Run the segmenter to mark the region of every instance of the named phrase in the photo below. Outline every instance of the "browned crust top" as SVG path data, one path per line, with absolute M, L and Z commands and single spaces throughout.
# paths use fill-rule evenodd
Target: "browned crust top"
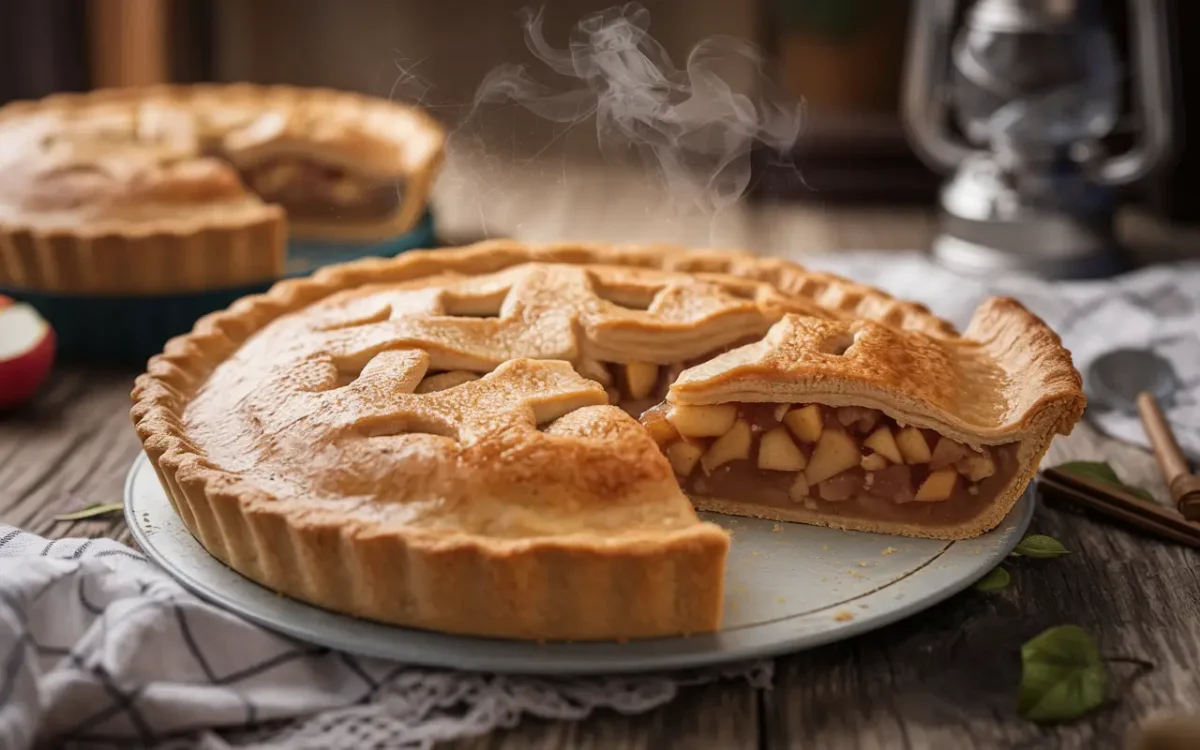
M 203 84 L 102 90 L 80 94 L 59 94 L 35 101 L 17 101 L 0 108 L 0 141 L 5 147 L 0 162 L 0 227 L 10 231 L 21 229 L 90 235 L 128 226 L 131 233 L 191 233 L 211 222 L 256 221 L 268 210 L 243 188 L 222 160 L 242 169 L 275 155 L 301 155 L 385 179 L 403 179 L 407 186 L 404 202 L 420 204 L 416 210 L 401 210 L 407 219 L 415 219 L 425 202 L 431 177 L 442 157 L 445 134 L 435 121 L 419 109 L 350 92 L 281 86 Z
M 1079 374 L 1057 335 L 1014 299 L 992 297 L 977 309 L 965 335 L 955 338 L 931 336 L 919 331 L 901 331 L 869 321 L 824 320 L 790 314 L 781 319 L 761 341 L 733 350 L 687 370 L 672 384 L 668 398 L 671 402 L 696 404 L 740 401 L 794 403 L 813 402 L 878 408 L 903 423 L 928 427 L 973 446 L 1022 440 L 1040 419 L 1053 418 L 1053 430 L 1067 435 L 1081 416 L 1085 403 Z

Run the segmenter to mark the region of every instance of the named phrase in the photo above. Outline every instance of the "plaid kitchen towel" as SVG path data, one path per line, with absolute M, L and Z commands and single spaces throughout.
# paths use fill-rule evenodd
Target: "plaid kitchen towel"
M 191 595 L 140 554 L 116 541 L 79 539 L 50 540 L 0 524 L 0 749 L 23 750 L 38 742 L 73 747 L 229 748 L 240 747 L 424 749 L 438 742 L 515 726 L 525 713 L 549 719 L 581 719 L 600 706 L 631 714 L 646 711 L 670 701 L 681 686 L 737 675 L 759 686 L 770 685 L 771 667 L 769 661 L 728 670 L 686 674 L 558 679 L 520 678 L 415 668 L 299 643 L 246 622 Z

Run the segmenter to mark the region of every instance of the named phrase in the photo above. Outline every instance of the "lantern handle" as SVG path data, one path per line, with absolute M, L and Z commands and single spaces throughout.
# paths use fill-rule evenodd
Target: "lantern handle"
M 947 78 L 955 0 L 917 0 L 911 18 L 906 56 L 902 97 L 902 120 L 910 140 L 919 157 L 937 171 L 950 172 L 976 151 L 946 135 L 947 102 L 949 97 Z
M 1131 87 L 1136 109 L 1142 121 L 1138 143 L 1128 151 L 1098 163 L 1091 171 L 1094 179 L 1109 186 L 1123 185 L 1142 179 L 1167 159 L 1172 150 L 1173 126 L 1171 116 L 1173 105 L 1172 95 L 1173 89 L 1171 56 L 1172 44 L 1168 44 L 1167 11 L 1166 0 L 1127 0 L 1131 29 L 1130 59 L 1136 69 L 1136 77 Z

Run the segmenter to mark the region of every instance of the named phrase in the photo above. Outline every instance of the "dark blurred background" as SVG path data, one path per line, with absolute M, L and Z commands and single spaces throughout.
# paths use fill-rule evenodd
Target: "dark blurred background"
M 205 81 L 247 81 L 335 87 L 420 102 L 453 129 L 465 112 L 480 81 L 496 64 L 529 60 L 517 14 L 526 3 L 514 1 L 429 0 L 253 0 L 0 0 L 0 102 L 98 86 Z M 899 121 L 898 108 L 910 6 L 907 0 L 689 0 L 644 0 L 652 19 L 651 32 L 678 63 L 701 38 L 720 33 L 747 38 L 766 51 L 766 69 L 785 96 L 806 100 L 809 123 L 794 155 L 756 154 L 754 193 L 774 200 L 812 202 L 835 214 L 847 205 L 872 206 L 888 215 L 901 210 L 914 230 L 861 237 L 835 221 L 830 230 L 813 234 L 811 242 L 844 245 L 846 232 L 858 243 L 880 246 L 919 244 L 926 224 L 918 209 L 934 204 L 939 179 L 914 156 Z M 469 184 L 468 173 L 518 199 L 537 193 L 505 170 L 537 153 L 541 161 L 524 165 L 526 184 L 561 176 L 569 159 L 571 180 L 585 180 L 597 153 L 595 133 L 585 128 L 564 129 L 514 108 L 489 115 L 486 137 L 470 139 L 490 158 L 464 169 L 465 141 L 451 141 L 452 157 L 441 193 Z M 1192 223 L 1200 216 L 1200 170 L 1186 136 L 1189 103 L 1195 109 L 1200 78 L 1195 47 L 1182 44 L 1171 55 L 1176 71 L 1176 157 L 1147 180 L 1121 194 L 1150 222 Z M 612 4 L 582 0 L 554 0 L 545 11 L 546 38 L 560 45 L 581 17 Z M 471 221 L 460 215 L 451 199 L 444 226 L 494 234 L 498 210 L 492 205 L 470 206 Z M 1126 3 L 1108 0 L 1106 7 L 1118 49 L 1128 51 Z M 1173 30 L 1193 28 L 1200 19 L 1200 3 L 1175 1 L 1171 6 Z M 596 239 L 614 239 L 602 219 L 592 229 Z M 518 218 L 507 217 L 502 231 L 521 235 Z M 1120 119 L 1112 138 L 1119 145 L 1129 126 Z

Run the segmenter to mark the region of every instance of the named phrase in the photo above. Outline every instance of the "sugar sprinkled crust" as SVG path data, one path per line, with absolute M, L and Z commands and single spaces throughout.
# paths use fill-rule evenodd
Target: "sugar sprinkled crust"
M 603 391 L 579 375 L 606 361 L 629 361 L 667 350 L 670 358 L 692 356 L 716 334 L 738 324 L 760 336 L 784 314 L 840 326 L 873 319 L 883 330 L 956 346 L 976 333 L 963 339 L 924 308 L 826 274 L 810 274 L 794 264 L 732 252 L 568 244 L 539 247 L 494 241 L 462 249 L 414 252 L 392 260 L 370 260 L 324 269 L 308 279 L 287 281 L 198 322 L 193 332 L 170 342 L 135 385 L 133 418 L 145 448 L 182 519 L 210 552 L 250 577 L 284 593 L 341 611 L 404 625 L 517 638 L 590 639 L 651 636 L 710 630 L 719 625 L 727 535 L 696 519 L 659 451 L 630 417 L 604 404 Z M 293 472 L 319 494 L 321 478 L 302 466 L 354 430 L 360 447 L 333 455 L 347 458 L 350 471 L 330 470 L 324 481 L 351 487 L 343 503 L 302 503 L 286 475 Z M 463 367 L 490 374 L 430 398 L 408 395 L 425 372 Z M 216 415 L 247 409 L 280 422 L 266 427 L 268 451 L 236 463 L 263 435 L 243 435 Z M 302 329 L 326 335 L 320 353 L 299 348 L 257 371 L 246 363 L 263 360 L 275 341 L 304 339 Z M 373 454 L 384 467 L 392 460 L 417 461 L 421 483 L 369 476 Z M 404 517 L 379 513 L 371 493 L 407 505 Z M 433 496 L 460 512 L 427 514 L 420 501 Z M 280 454 L 285 456 L 276 481 L 254 472 Z M 473 416 L 469 407 L 483 398 L 499 399 Z M 272 377 L 285 377 L 287 389 L 269 386 Z M 369 418 L 339 423 L 344 412 Z M 383 402 L 403 407 L 370 412 Z M 445 465 L 469 470 L 438 474 Z

